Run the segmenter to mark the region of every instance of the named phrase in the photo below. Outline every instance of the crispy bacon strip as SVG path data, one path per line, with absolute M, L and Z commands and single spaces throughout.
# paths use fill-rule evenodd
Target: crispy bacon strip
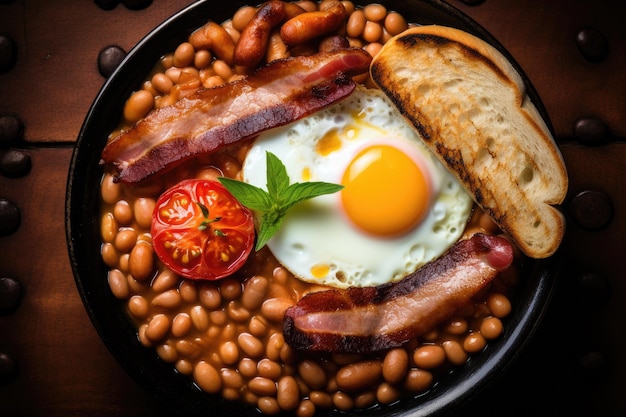
M 499 271 L 506 269 L 513 261 L 513 248 L 507 240 L 501 237 L 477 234 L 468 239 L 457 242 L 440 258 L 427 264 L 399 282 L 375 287 L 336 289 L 311 293 L 302 298 L 296 305 L 286 310 L 283 325 L 285 339 L 293 348 L 321 351 L 352 353 L 368 353 L 399 346 L 413 338 L 426 333 L 439 323 L 451 317 L 457 309 L 463 306 L 495 277 Z
M 258 134 L 265 130 L 287 124 L 322 108 L 350 94 L 356 86 L 350 77 L 367 71 L 372 57 L 361 49 L 355 48 L 331 52 L 324 52 L 309 57 L 301 56 L 273 62 L 244 79 L 210 89 L 202 89 L 170 106 L 154 110 L 129 130 L 120 134 L 107 144 L 102 153 L 102 162 L 114 166 L 118 173 L 115 179 L 125 182 L 136 182 L 191 156 L 212 152 L 238 141 Z

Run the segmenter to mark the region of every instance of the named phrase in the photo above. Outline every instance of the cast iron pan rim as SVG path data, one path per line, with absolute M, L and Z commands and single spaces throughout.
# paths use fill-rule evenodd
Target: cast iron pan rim
M 147 35 L 132 49 L 119 67 L 104 84 L 93 103 L 81 128 L 73 154 L 67 180 L 65 217 L 68 251 L 76 285 L 86 310 L 94 327 L 112 355 L 137 383 L 175 412 L 185 416 L 215 414 L 226 412 L 242 415 L 258 415 L 253 408 L 202 393 L 188 377 L 175 373 L 172 365 L 163 363 L 152 349 L 144 349 L 137 340 L 136 332 L 124 315 L 119 303 L 110 293 L 105 279 L 106 271 L 99 254 L 99 247 L 95 248 L 91 238 L 99 236 L 99 219 L 93 215 L 99 205 L 99 193 L 92 190 L 102 176 L 102 169 L 97 164 L 108 133 L 115 128 L 117 118 L 108 116 L 112 109 L 119 111 L 125 99 L 140 83 L 164 51 L 172 50 L 190 32 L 212 18 L 219 21 L 229 17 L 236 8 L 250 2 L 243 0 L 221 5 L 207 0 L 194 3 L 169 18 Z M 518 323 L 512 329 L 509 323 L 505 328 L 506 333 L 498 342 L 489 344 L 484 353 L 472 358 L 462 371 L 446 376 L 425 394 L 393 405 L 348 413 L 333 411 L 321 415 L 398 416 L 431 416 L 447 414 L 459 408 L 502 375 L 514 362 L 532 337 L 546 310 L 555 287 L 560 255 L 548 259 L 532 262 L 530 275 L 536 281 L 534 290 L 527 285 L 523 286 L 530 304 L 526 306 L 516 305 L 508 321 Z M 431 22 L 427 19 L 421 23 L 435 23 L 460 27 L 486 40 L 502 52 L 520 73 L 528 88 L 528 94 L 550 127 L 550 122 L 542 103 L 532 85 L 512 56 L 484 28 L 450 5 L 436 0 L 391 0 L 385 3 L 390 10 L 397 10 L 407 15 L 403 10 L 425 10 L 436 15 Z M 354 3 L 363 4 L 376 2 L 368 0 Z M 163 377 L 166 383 L 158 383 Z M 96 275 L 100 281 L 93 281 Z

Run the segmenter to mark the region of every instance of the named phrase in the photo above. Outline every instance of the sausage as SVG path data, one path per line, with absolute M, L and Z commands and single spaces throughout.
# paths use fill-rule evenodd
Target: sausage
M 399 346 L 418 336 L 427 332 L 439 323 L 451 317 L 457 309 L 465 305 L 501 271 L 509 267 L 513 261 L 514 255 L 512 244 L 504 237 L 476 234 L 469 238 L 457 242 L 441 257 L 425 265 L 399 282 L 375 287 L 354 287 L 343 290 L 335 289 L 310 293 L 286 310 L 283 322 L 283 329 L 286 342 L 296 349 L 349 353 L 368 353 Z
M 338 29 L 347 15 L 345 8 L 340 1 L 329 1 L 322 4 L 322 8 L 318 11 L 308 12 L 300 14 L 288 20 L 282 25 L 280 34 L 283 40 L 287 45 L 291 46 L 303 43 L 313 39 L 330 33 Z

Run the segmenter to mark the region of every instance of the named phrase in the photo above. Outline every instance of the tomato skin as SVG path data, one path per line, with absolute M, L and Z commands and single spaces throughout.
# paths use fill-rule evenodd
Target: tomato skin
M 157 201 L 152 219 L 151 230 L 154 250 L 160 260 L 174 272 L 185 278 L 194 279 L 216 280 L 230 275 L 236 271 L 245 263 L 254 245 L 255 233 L 253 215 L 249 209 L 241 205 L 226 188 L 216 181 L 209 180 L 190 179 L 182 181 L 164 192 Z

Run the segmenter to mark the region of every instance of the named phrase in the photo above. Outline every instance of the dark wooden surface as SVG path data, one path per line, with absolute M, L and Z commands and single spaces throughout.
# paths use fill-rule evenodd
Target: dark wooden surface
M 626 416 L 626 302 L 625 210 L 626 116 L 626 44 L 625 7 L 609 0 L 583 1 L 562 0 L 513 2 L 502 0 L 487 0 L 476 7 L 449 0 L 494 34 L 519 62 L 539 92 L 548 111 L 569 170 L 570 192 L 564 208 L 568 214 L 579 193 L 590 190 L 609 197 L 614 211 L 609 226 L 598 231 L 587 231 L 570 218 L 564 246 L 564 267 L 554 299 L 536 335 L 510 371 L 476 401 L 468 405 L 465 411 L 485 410 L 488 415 L 563 415 Z M 0 276 L 19 280 L 25 291 L 17 310 L 0 316 L 0 352 L 9 355 L 18 365 L 16 378 L 0 383 L 0 416 L 136 415 L 163 415 L 160 402 L 148 396 L 114 360 L 94 330 L 79 297 L 69 265 L 64 230 L 64 203 L 66 178 L 73 145 L 86 112 L 105 79 L 97 71 L 97 55 L 102 48 L 115 43 L 128 51 L 144 34 L 189 2 L 156 0 L 144 10 L 130 10 L 121 5 L 107 12 L 88 0 L 60 2 L 18 0 L 0 2 L 0 33 L 10 36 L 19 47 L 16 67 L 0 76 L 0 112 L 16 113 L 25 123 L 24 141 L 17 146 L 31 157 L 32 170 L 20 178 L 0 177 L 0 196 L 17 204 L 23 217 L 18 231 L 0 238 Z M 608 58 L 595 64 L 585 59 L 576 46 L 576 34 L 583 28 L 595 28 L 605 35 L 609 46 Z M 610 142 L 596 147 L 579 143 L 574 127 L 578 118 L 595 117 L 607 123 Z M 492 407 L 478 405 L 488 398 Z

